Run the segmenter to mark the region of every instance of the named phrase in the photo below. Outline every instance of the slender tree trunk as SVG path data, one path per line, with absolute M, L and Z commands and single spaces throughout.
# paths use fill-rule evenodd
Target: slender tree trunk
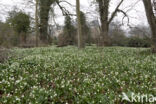
M 77 28 L 78 32 L 78 48 L 81 49 L 85 47 L 85 45 L 83 43 L 82 32 L 82 28 L 80 16 L 80 1 L 78 0 L 76 0 L 76 7 L 77 17 L 77 21 L 78 27 L 77 25 L 78 29 Z
M 39 2 L 40 1 L 36 0 L 36 6 L 35 17 L 36 29 L 36 47 L 38 47 L 39 41 L 39 27 L 38 14 L 39 12 L 38 11 L 39 7 L 38 9 L 39 3 Z
M 154 49 L 152 49 L 155 54 L 156 52 L 156 17 L 155 17 L 152 5 L 151 0 L 143 0 L 143 1 L 145 8 L 147 19 L 151 29 L 152 33 L 152 37 L 153 47 L 152 48 Z

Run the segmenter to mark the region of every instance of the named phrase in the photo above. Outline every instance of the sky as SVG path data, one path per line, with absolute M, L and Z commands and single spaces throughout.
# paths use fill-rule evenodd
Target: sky
M 148 25 L 142 0 L 125 0 L 123 4 L 120 8 L 121 9 L 125 11 L 130 10 L 127 13 L 130 18 L 130 24 L 132 27 L 136 25 Z M 11 10 L 12 8 L 16 6 L 16 7 L 21 9 L 21 10 L 25 11 L 30 14 L 33 14 L 34 8 L 30 6 L 27 3 L 26 5 L 22 2 L 25 0 L 0 0 L 0 20 L 5 20 L 7 16 L 7 12 Z M 90 21 L 99 18 L 98 13 L 96 10 L 96 9 L 95 5 L 92 5 L 92 0 L 80 0 L 81 8 L 81 10 L 85 13 L 88 20 Z M 64 21 L 64 18 L 60 9 L 56 5 L 55 9 L 56 19 L 57 17 L 56 21 L 58 24 L 63 25 Z M 72 4 L 72 6 L 69 5 L 64 3 L 65 4 L 60 4 L 63 6 L 67 8 L 71 13 L 76 14 L 75 11 L 75 1 L 77 0 L 66 0 Z M 119 2 L 119 0 L 111 0 L 110 11 L 109 9 L 111 15 L 112 10 L 113 12 L 116 6 Z M 118 14 L 114 20 L 114 21 L 118 21 L 121 22 L 123 17 L 123 14 L 119 13 Z M 126 29 L 127 24 L 127 20 L 125 17 L 124 22 L 124 26 Z

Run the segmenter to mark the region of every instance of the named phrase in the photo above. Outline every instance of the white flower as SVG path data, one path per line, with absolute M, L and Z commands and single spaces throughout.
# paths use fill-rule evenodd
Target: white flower
M 20 83 L 21 80 L 16 80 L 15 84 L 16 82 L 16 84 Z
M 20 98 L 16 97 L 16 101 L 20 101 Z

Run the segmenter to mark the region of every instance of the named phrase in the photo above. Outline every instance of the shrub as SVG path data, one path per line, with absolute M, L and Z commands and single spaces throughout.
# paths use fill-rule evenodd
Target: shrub
M 111 40 L 111 45 L 114 46 L 127 46 L 127 35 L 126 37 L 125 32 L 121 27 L 120 23 L 118 21 L 116 22 L 112 22 L 110 25 L 109 35 Z
M 8 56 L 10 52 L 9 50 L 1 47 L 0 50 L 0 63 L 2 63 L 6 61 L 9 57 Z
M 149 38 L 144 38 L 134 37 L 130 37 L 128 40 L 128 46 L 131 47 L 151 47 L 151 39 Z
M 19 11 L 21 12 L 13 11 L 9 13 L 9 17 L 7 21 L 18 35 L 19 35 L 21 43 L 23 42 L 26 43 L 26 41 L 27 35 L 26 35 L 30 28 L 30 19 L 29 15 L 26 14 L 26 13 Z
M 85 14 L 81 11 L 80 17 L 81 19 L 82 28 L 82 32 L 84 44 L 90 45 L 92 40 L 91 38 L 91 34 L 89 26 L 87 24 L 86 18 Z
M 76 34 L 76 30 L 72 23 L 70 16 L 66 16 L 65 19 L 65 25 L 63 29 L 63 33 L 60 34 L 58 38 L 58 46 L 61 46 L 72 45 L 76 44 L 75 39 L 76 35 L 74 34 Z
M 9 25 L 10 24 L 0 22 L 0 46 L 7 47 L 9 47 L 14 46 L 18 44 L 18 38 L 16 34 L 15 34 L 13 30 Z

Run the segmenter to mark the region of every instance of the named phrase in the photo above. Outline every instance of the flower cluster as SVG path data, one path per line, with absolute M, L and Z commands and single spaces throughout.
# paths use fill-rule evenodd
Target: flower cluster
M 123 92 L 127 92 L 131 91 L 137 93 L 143 93 L 156 94 L 156 55 L 148 53 L 148 49 L 124 48 L 119 47 L 97 48 L 94 46 L 90 46 L 83 50 L 79 50 L 74 47 L 57 48 L 53 46 L 53 47 L 42 48 L 22 49 L 16 49 L 12 50 L 18 55 L 16 57 L 12 57 L 12 59 L 9 59 L 6 63 L 0 64 L 0 103 L 5 104 L 61 104 L 72 104 L 76 103 L 81 104 L 107 104 L 122 103 L 120 96 Z

